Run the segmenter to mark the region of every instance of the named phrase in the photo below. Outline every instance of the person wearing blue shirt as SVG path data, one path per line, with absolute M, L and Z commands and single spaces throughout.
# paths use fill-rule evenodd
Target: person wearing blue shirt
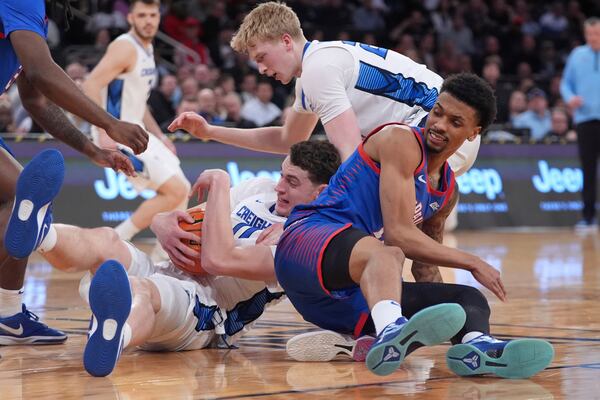
M 600 18 L 593 17 L 586 20 L 584 24 L 584 32 L 586 44 L 575 48 L 569 55 L 563 74 L 560 89 L 563 99 L 574 112 L 574 121 L 578 139 L 579 156 L 583 172 L 583 188 L 582 192 L 583 206 L 582 215 L 583 219 L 576 224 L 576 229 L 597 229 L 596 215 L 597 161 L 600 150 Z
M 551 128 L 551 115 L 549 110 L 545 92 L 538 88 L 532 88 L 528 94 L 528 102 L 529 100 L 528 110 L 515 116 L 512 121 L 512 125 L 516 128 L 528 128 L 530 131 L 531 139 L 538 141 L 544 138 L 544 137 Z
M 118 152 L 101 149 L 95 145 L 69 122 L 61 107 L 93 124 L 105 128 L 115 140 L 127 144 L 138 153 L 145 149 L 148 139 L 144 130 L 139 126 L 122 122 L 112 117 L 85 96 L 76 85 L 53 60 L 46 43 L 47 27 L 44 0 L 1 0 L 0 5 L 0 94 L 4 93 L 15 81 L 24 107 L 38 124 L 51 134 L 87 156 L 98 165 L 133 174 L 133 167 L 128 158 Z M 29 231 L 36 232 L 35 238 L 41 240 L 45 235 L 44 227 L 51 219 L 51 199 L 57 194 L 61 179 L 47 179 L 63 162 L 62 157 L 58 151 L 52 150 L 43 151 L 26 169 L 24 173 L 35 180 L 39 186 L 44 188 L 43 206 L 38 209 L 32 205 L 31 192 L 31 188 L 18 182 L 22 168 L 6 144 L 0 138 L 0 236 L 3 240 L 0 246 L 0 345 L 50 343 L 64 342 L 66 335 L 43 324 L 22 303 L 24 278 L 27 261 L 27 257 L 18 257 L 24 247 L 36 245 L 22 239 L 21 233 Z M 19 234 L 14 238 L 8 238 L 4 233 L 7 227 L 14 227 Z M 53 168 L 43 169 L 40 160 L 50 161 Z M 8 220 L 14 204 L 18 217 Z M 63 5 L 68 10 L 68 2 Z

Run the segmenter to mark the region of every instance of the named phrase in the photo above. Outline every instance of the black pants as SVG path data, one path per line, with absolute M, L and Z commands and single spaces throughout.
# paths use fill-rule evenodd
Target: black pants
M 583 173 L 583 189 L 582 194 L 583 206 L 583 210 L 582 214 L 584 219 L 588 221 L 592 220 L 596 214 L 595 205 L 596 201 L 597 181 L 597 161 L 600 150 L 600 120 L 594 120 L 592 121 L 584 122 L 577 125 L 576 128 L 578 139 L 579 156 Z

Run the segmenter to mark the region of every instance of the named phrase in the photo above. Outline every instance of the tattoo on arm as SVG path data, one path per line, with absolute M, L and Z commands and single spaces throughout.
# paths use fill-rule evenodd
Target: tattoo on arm
M 49 102 L 48 103 L 47 107 L 40 109 L 34 117 L 35 121 L 49 133 L 56 138 L 64 142 L 84 154 L 90 144 L 90 140 L 73 125 L 61 109 L 53 103 Z
M 428 220 L 424 222 L 421 228 L 423 232 L 439 243 L 443 243 L 443 237 L 445 222 L 448 216 L 457 203 L 458 197 L 458 187 L 455 186 L 454 191 L 446 205 L 436 214 Z M 416 282 L 443 282 L 439 267 L 434 265 L 413 261 L 411 270 Z

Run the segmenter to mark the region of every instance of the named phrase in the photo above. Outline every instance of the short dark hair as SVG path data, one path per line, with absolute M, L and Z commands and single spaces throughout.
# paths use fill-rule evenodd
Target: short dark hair
M 447 92 L 454 97 L 474 109 L 477 115 L 479 124 L 482 128 L 481 132 L 482 134 L 495 119 L 497 110 L 496 107 L 496 99 L 492 88 L 486 81 L 474 74 L 470 73 L 461 73 L 452 75 L 445 79 L 441 89 L 440 93 Z
M 326 141 L 303 141 L 292 145 L 290 152 L 290 160 L 292 164 L 308 172 L 308 176 L 313 184 L 327 184 L 339 167 L 341 163 L 341 158 L 339 153 L 335 146 Z
M 129 0 L 130 6 L 133 6 L 135 3 L 140 2 L 147 5 L 155 5 L 160 6 L 161 3 L 160 0 Z

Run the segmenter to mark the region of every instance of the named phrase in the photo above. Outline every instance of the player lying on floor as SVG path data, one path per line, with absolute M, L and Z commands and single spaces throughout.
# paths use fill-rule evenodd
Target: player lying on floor
M 268 300 L 280 299 L 280 293 L 269 291 L 266 282 L 274 282 L 273 248 L 262 244 L 248 246 L 244 236 L 255 239 L 266 226 L 283 222 L 295 204 L 309 201 L 321 191 L 339 164 L 339 159 L 332 146 L 326 143 L 303 142 L 294 146 L 282 166 L 282 177 L 278 184 L 259 179 L 247 182 L 230 191 L 228 175 L 223 171 L 207 171 L 200 176 L 195 187 L 209 190 L 206 213 L 203 229 L 202 263 L 205 269 L 214 274 L 231 276 L 195 277 L 177 270 L 171 263 L 153 265 L 147 256 L 127 242 L 120 240 L 111 228 L 84 229 L 63 225 L 54 225 L 52 234 L 41 245 L 42 254 L 56 267 L 66 270 L 85 268 L 93 271 L 105 261 L 108 253 L 129 271 L 129 284 L 120 266 L 115 261 L 109 261 L 95 277 L 90 296 L 96 320 L 107 321 L 115 327 L 111 341 L 99 340 L 98 324 L 86 348 L 86 368 L 94 375 L 106 375 L 112 371 L 118 358 L 121 339 L 125 348 L 138 347 L 149 350 L 188 350 L 214 345 L 230 346 L 261 315 Z M 426 307 L 444 302 L 459 303 L 466 312 L 466 323 L 451 340 L 456 350 L 463 342 L 470 351 L 476 349 L 476 343 L 491 344 L 499 350 L 508 343 L 489 337 L 489 307 L 485 298 L 477 289 L 468 286 L 449 284 L 403 283 L 402 303 L 407 317 Z M 351 355 L 357 360 L 363 360 L 373 338 L 365 335 L 356 340 L 331 332 L 315 332 L 313 340 L 309 342 L 304 334 L 290 341 L 288 352 L 294 359 L 321 361 L 332 359 L 339 353 Z M 178 228 L 178 218 L 189 219 L 186 213 L 174 212 L 155 218 L 153 228 L 171 255 L 175 253 L 179 263 L 193 263 L 198 254 L 180 243 L 180 239 L 195 239 L 192 235 Z M 108 356 L 108 363 L 97 366 L 96 358 L 101 352 Z M 111 282 L 107 298 L 99 290 L 107 280 Z M 530 340 L 514 340 L 516 346 L 531 347 Z M 230 202 L 238 203 L 239 198 L 244 198 L 231 213 Z M 239 277 L 260 280 L 255 282 L 234 278 Z M 130 287 L 134 295 L 127 296 Z M 36 167 L 33 161 L 27 168 Z M 231 226 L 238 226 L 234 234 Z

